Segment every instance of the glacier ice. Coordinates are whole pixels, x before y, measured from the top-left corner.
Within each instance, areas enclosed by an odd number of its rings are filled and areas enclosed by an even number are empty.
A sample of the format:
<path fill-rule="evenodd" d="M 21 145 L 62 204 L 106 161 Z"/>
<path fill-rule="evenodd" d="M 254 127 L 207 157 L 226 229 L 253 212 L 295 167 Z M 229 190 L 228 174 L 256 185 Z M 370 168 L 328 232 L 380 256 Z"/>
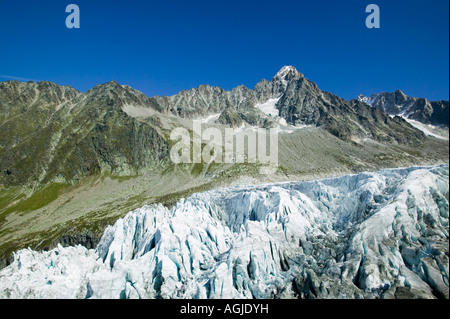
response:
<path fill-rule="evenodd" d="M 13 264 L 0 271 L 0 298 L 7 298 L 437 298 L 449 298 L 449 225 L 449 166 L 414 167 L 351 175 L 316 181 L 292 182 L 244 187 L 239 186 L 196 194 L 181 200 L 171 209 L 159 205 L 145 206 L 132 212 L 106 229 L 97 248 L 89 250 L 81 246 L 71 247 L 59 246 L 50 251 L 38 252 L 28 249 L 15 252 Z"/>

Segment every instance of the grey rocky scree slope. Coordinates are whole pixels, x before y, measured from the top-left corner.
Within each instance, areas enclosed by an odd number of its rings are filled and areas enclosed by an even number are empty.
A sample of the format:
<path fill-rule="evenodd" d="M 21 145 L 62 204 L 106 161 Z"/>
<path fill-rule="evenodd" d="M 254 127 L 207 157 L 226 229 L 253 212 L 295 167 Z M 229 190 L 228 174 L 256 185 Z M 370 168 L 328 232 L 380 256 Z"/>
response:
<path fill-rule="evenodd" d="M 449 123 L 449 101 L 431 101 L 431 102 L 424 98 L 416 98 L 405 95 L 400 89 L 394 92 L 386 92 L 373 94 L 369 97 L 361 95 L 357 99 L 383 111 L 390 115 L 401 115 L 406 118 L 418 121 L 425 124 L 440 125 L 446 126 L 448 129 Z"/>

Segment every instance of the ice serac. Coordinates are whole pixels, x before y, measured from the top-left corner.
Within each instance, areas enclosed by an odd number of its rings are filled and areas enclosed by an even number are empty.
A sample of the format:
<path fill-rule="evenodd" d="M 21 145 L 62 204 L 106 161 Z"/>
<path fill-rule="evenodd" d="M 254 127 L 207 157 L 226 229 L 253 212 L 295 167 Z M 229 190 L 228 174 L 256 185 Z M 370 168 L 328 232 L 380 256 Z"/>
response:
<path fill-rule="evenodd" d="M 107 228 L 97 248 L 89 250 L 83 247 L 58 247 L 52 251 L 39 253 L 28 249 L 17 252 L 13 263 L 0 272 L 0 297 L 5 298 L 376 298 L 449 298 L 449 245 L 449 166 L 414 167 L 339 177 L 317 181 L 294 182 L 246 187 L 242 186 L 200 193 L 179 201 L 172 209 L 159 205 L 141 207 Z"/>

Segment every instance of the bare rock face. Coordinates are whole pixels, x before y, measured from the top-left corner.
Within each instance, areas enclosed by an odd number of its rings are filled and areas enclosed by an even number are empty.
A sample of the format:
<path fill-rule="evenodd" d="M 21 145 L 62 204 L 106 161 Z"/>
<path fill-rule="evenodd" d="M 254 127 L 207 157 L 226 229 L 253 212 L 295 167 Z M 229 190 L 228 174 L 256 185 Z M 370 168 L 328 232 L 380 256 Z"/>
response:
<path fill-rule="evenodd" d="M 222 112 L 218 120 L 221 124 L 227 125 L 234 128 L 240 127 L 243 123 L 243 119 L 242 118 L 234 108 L 229 107 Z"/>

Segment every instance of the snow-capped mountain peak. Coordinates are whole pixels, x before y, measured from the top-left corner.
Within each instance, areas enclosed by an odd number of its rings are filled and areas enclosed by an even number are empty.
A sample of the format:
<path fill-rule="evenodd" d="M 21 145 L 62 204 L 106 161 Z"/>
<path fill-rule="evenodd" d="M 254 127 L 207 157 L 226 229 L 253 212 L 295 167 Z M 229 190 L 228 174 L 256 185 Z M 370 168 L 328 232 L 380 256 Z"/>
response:
<path fill-rule="evenodd" d="M 275 76 L 273 79 L 275 81 L 280 81 L 287 85 L 290 81 L 294 79 L 298 79 L 302 76 L 301 74 L 295 67 L 291 66 L 284 66 Z"/>
<path fill-rule="evenodd" d="M 282 77 L 283 77 L 292 72 L 299 74 L 298 70 L 295 67 L 291 66 L 284 66 L 277 74 L 277 76 Z"/>

